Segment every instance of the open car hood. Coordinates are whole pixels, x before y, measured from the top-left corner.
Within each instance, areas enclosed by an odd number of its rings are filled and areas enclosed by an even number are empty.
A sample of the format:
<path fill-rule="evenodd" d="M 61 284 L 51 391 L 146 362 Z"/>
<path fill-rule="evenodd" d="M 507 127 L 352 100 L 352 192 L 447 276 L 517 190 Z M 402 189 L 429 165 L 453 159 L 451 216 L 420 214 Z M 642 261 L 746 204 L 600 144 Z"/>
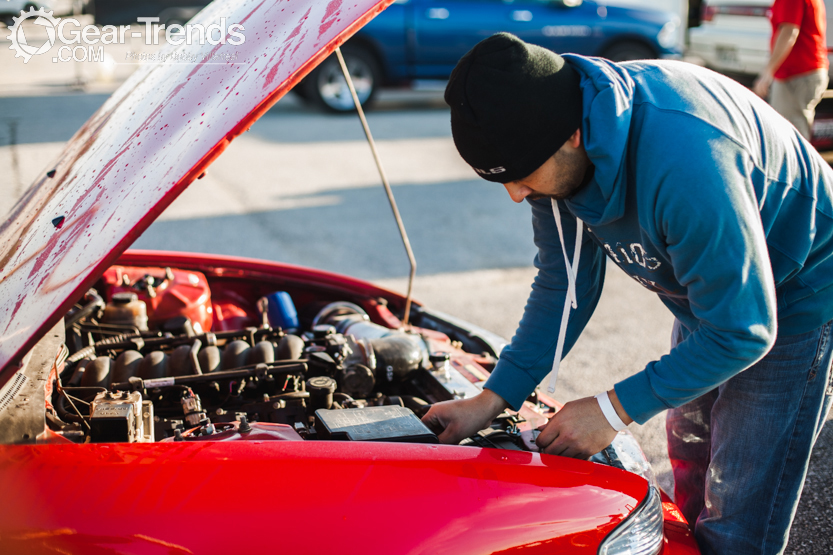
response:
<path fill-rule="evenodd" d="M 236 138 L 337 47 L 393 0 L 292 0 L 215 0 L 190 22 L 207 26 L 225 19 L 226 28 L 235 23 L 243 24 L 244 44 L 233 45 L 231 41 L 218 44 L 169 46 L 161 52 L 200 63 L 159 62 L 139 68 L 71 139 L 58 159 L 47 167 L 13 209 L 0 232 L 0 388 L 10 378 L 20 360 L 46 330 L 50 329 L 95 280 L 212 161 Z"/>

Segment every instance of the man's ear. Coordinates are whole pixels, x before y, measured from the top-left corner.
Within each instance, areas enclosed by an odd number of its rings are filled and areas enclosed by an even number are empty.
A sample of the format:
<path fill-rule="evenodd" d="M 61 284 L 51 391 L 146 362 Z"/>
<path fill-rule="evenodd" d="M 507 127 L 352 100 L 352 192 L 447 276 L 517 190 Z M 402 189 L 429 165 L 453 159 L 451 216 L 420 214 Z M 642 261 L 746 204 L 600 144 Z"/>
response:
<path fill-rule="evenodd" d="M 581 128 L 578 128 L 568 140 L 568 143 L 574 148 L 578 148 L 581 144 Z"/>

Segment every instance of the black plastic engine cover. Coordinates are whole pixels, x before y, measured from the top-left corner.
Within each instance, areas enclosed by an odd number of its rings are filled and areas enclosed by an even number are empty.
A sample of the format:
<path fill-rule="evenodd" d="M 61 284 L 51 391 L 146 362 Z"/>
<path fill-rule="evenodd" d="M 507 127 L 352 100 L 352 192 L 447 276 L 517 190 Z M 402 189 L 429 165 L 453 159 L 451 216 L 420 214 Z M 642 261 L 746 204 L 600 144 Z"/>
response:
<path fill-rule="evenodd" d="M 428 429 L 410 409 L 399 406 L 373 406 L 364 408 L 333 410 L 320 409 L 315 412 L 316 420 L 316 431 L 319 439 L 332 440 L 375 441 L 419 443 L 438 443 L 438 437 Z"/>

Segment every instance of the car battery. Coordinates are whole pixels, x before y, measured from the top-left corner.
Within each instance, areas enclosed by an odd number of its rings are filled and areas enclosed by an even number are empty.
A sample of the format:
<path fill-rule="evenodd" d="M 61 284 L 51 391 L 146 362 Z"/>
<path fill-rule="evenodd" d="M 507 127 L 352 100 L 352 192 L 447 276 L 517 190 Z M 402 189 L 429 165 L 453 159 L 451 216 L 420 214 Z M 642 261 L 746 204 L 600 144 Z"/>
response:
<path fill-rule="evenodd" d="M 117 392 L 101 391 L 92 402 L 90 410 L 90 435 L 92 443 L 129 442 L 153 442 L 153 407 L 150 401 L 143 402 L 141 392 Z"/>
<path fill-rule="evenodd" d="M 369 441 L 423 443 L 438 443 L 438 439 L 409 408 L 392 406 L 373 406 L 364 408 L 333 410 L 320 409 L 315 412 L 316 420 L 316 432 L 319 439 L 334 440 Z"/>

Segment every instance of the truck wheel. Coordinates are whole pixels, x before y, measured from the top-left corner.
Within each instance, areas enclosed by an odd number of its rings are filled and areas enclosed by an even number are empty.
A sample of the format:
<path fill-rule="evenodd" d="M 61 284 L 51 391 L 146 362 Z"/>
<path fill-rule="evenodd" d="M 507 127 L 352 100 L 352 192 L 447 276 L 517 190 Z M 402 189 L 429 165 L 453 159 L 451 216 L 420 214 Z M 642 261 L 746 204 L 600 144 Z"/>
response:
<path fill-rule="evenodd" d="M 336 112 L 347 112 L 355 110 L 354 103 L 336 55 L 334 53 L 304 79 L 300 96 L 310 100 L 329 111 Z M 381 79 L 381 72 L 375 58 L 365 49 L 356 47 L 344 46 L 341 51 L 344 57 L 360 102 L 363 107 L 370 103 L 378 89 Z"/>
<path fill-rule="evenodd" d="M 651 48 L 638 42 L 628 41 L 614 44 L 605 50 L 602 54 L 603 57 L 615 62 L 620 62 L 645 59 L 654 59 L 658 56 Z"/>

